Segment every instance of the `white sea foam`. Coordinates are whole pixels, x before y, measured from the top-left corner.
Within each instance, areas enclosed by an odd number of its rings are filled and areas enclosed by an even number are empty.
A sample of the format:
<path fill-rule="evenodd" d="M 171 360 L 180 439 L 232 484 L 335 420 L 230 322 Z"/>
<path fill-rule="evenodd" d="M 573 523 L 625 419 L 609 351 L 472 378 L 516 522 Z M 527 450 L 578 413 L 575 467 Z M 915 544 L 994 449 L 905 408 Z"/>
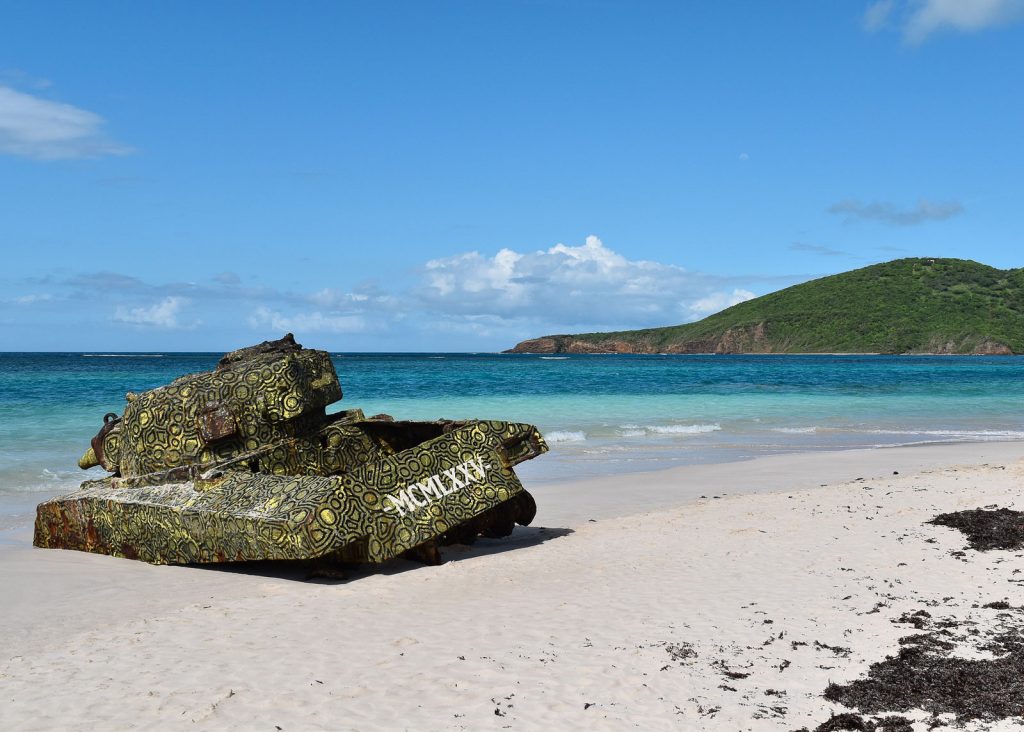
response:
<path fill-rule="evenodd" d="M 545 440 L 550 443 L 584 442 L 587 437 L 586 433 L 581 431 L 552 431 L 544 435 Z"/>
<path fill-rule="evenodd" d="M 666 435 L 673 436 L 702 434 L 722 430 L 719 423 L 713 424 L 696 424 L 684 425 L 680 424 L 668 425 L 645 425 L 629 424 L 619 425 L 618 435 L 622 437 L 640 437 L 650 435 Z"/>
<path fill-rule="evenodd" d="M 55 495 L 75 490 L 83 480 L 101 477 L 107 473 L 88 474 L 78 470 L 52 470 L 44 468 L 37 473 L 8 471 L 0 473 L 0 495 L 15 495 L 25 493 L 47 493 Z"/>
<path fill-rule="evenodd" d="M 771 431 L 789 434 L 808 434 L 817 432 L 819 428 L 815 427 L 784 427 L 780 428 L 772 428 Z"/>
<path fill-rule="evenodd" d="M 563 356 L 559 357 L 547 356 L 542 356 L 541 355 L 540 360 L 567 360 L 570 358 Z"/>
<path fill-rule="evenodd" d="M 720 424 L 716 424 L 668 425 L 658 425 L 646 427 L 646 430 L 654 434 L 667 435 L 702 434 L 721 430 Z"/>
<path fill-rule="evenodd" d="M 907 430 L 885 429 L 875 429 L 871 430 L 852 430 L 858 432 L 872 434 L 915 435 L 922 435 L 942 437 L 954 437 L 966 439 L 982 438 L 995 439 L 1024 439 L 1024 431 L 1010 430 Z"/>

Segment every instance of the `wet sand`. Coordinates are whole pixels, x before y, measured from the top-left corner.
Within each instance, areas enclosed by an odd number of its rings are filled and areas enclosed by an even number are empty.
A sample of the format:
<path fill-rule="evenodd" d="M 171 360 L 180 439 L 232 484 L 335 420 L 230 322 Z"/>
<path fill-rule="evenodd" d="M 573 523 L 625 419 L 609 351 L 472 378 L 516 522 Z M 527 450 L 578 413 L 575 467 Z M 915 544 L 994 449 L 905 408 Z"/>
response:
<path fill-rule="evenodd" d="M 975 551 L 957 529 L 925 523 L 942 513 L 987 507 L 1024 509 L 1024 442 L 949 445 L 774 456 L 756 460 L 531 487 L 541 508 L 534 525 L 503 540 L 445 549 L 446 564 L 429 568 L 400 560 L 376 572 L 356 572 L 346 581 L 304 581 L 304 572 L 276 566 L 218 568 L 160 567 L 102 556 L 31 548 L 28 527 L 0 531 L 0 638 L 0 720 L 7 729 L 171 728 L 212 729 L 669 729 L 776 730 L 813 729 L 838 713 L 856 711 L 822 696 L 828 687 L 866 679 L 871 665 L 900 652 L 900 638 L 951 628 L 953 654 L 982 659 L 993 654 L 970 644 L 1024 618 L 1024 558 L 1019 550 Z M 899 712 L 922 731 L 935 714 L 891 709 L 865 714 L 870 720 Z M 1002 720 L 989 729 L 1019 729 L 1019 721 Z"/>

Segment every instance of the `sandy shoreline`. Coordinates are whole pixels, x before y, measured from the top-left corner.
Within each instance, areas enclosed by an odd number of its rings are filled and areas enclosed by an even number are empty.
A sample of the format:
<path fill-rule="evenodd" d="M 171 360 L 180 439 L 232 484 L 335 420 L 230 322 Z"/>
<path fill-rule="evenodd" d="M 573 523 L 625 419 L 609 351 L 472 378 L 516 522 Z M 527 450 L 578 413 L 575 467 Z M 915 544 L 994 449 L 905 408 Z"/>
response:
<path fill-rule="evenodd" d="M 0 532 L 0 581 L 4 589 L 0 619 L 0 718 L 6 728 L 463 729 L 812 729 L 843 708 L 820 696 L 828 684 L 862 678 L 871 663 L 890 655 L 914 628 L 896 620 L 918 610 L 986 625 L 999 615 L 979 606 L 997 600 L 1024 605 L 1019 551 L 967 552 L 960 532 L 922 523 L 939 513 L 988 506 L 1024 508 L 1024 442 L 944 445 L 772 456 L 749 461 L 531 487 L 541 508 L 535 524 L 506 540 L 446 550 L 447 564 L 427 568 L 400 561 L 377 573 L 356 573 L 348 582 L 305 582 L 294 572 L 157 567 L 108 557 L 31 548 L 26 527 Z"/>

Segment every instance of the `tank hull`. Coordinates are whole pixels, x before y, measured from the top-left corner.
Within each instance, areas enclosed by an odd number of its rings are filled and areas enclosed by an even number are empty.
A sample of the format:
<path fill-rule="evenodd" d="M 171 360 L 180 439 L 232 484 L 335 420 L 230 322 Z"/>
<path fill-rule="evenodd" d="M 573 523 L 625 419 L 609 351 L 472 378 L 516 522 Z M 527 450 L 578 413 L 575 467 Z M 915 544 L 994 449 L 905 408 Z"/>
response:
<path fill-rule="evenodd" d="M 533 425 L 495 421 L 452 423 L 345 422 L 344 428 L 366 437 L 363 441 L 346 438 L 340 447 L 356 445 L 363 452 L 348 456 L 349 467 L 340 475 L 265 473 L 261 455 L 289 463 L 281 456 L 302 456 L 307 440 L 286 440 L 252 454 L 237 455 L 223 463 L 187 466 L 131 478 L 110 477 L 85 483 L 78 491 L 44 502 L 38 506 L 34 540 L 36 546 L 94 552 L 164 564 L 331 558 L 377 564 L 419 547 L 447 543 L 461 537 L 507 533 L 512 523 L 529 524 L 536 507 L 513 471 L 514 465 L 548 450 L 541 436 Z M 397 445 L 390 454 L 378 446 Z"/>

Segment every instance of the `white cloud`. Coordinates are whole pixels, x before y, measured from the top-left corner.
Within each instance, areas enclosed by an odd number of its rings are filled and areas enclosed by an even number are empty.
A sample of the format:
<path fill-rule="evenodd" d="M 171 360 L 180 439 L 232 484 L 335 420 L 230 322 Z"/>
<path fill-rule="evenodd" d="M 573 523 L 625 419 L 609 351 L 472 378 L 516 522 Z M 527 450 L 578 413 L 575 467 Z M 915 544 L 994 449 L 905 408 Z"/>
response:
<path fill-rule="evenodd" d="M 693 302 L 690 306 L 691 311 L 698 316 L 703 317 L 756 297 L 754 293 L 741 289 L 734 289 L 731 293 L 719 292 Z"/>
<path fill-rule="evenodd" d="M 43 160 L 95 157 L 106 155 L 122 155 L 131 152 L 131 148 L 110 140 L 102 134 L 103 119 L 94 113 L 66 104 L 34 96 L 0 85 L 0 152 Z"/>
<path fill-rule="evenodd" d="M 53 294 L 30 294 L 23 296 L 17 297 L 13 300 L 16 304 L 25 305 L 30 305 L 42 302 L 46 302 L 54 300 Z"/>
<path fill-rule="evenodd" d="M 872 220 L 896 226 L 908 226 L 920 224 L 929 221 L 941 221 L 963 213 L 964 209 L 963 205 L 956 201 L 938 202 L 920 199 L 916 205 L 910 208 L 901 208 L 891 202 L 874 202 L 866 203 L 856 199 L 845 199 L 830 206 L 827 212 L 844 216 L 847 222 L 855 220 Z"/>
<path fill-rule="evenodd" d="M 16 86 L 23 88 L 31 88 L 40 90 L 49 88 L 53 86 L 52 80 L 41 77 L 35 76 L 17 68 L 5 68 L 0 71 L 0 82 L 5 82 L 9 85 Z"/>
<path fill-rule="evenodd" d="M 881 0 L 870 4 L 863 17 L 864 28 L 869 31 L 876 31 L 890 27 L 899 27 L 906 41 L 911 44 L 921 44 L 937 31 L 952 30 L 967 33 L 980 31 L 1024 19 L 1024 0 Z"/>
<path fill-rule="evenodd" d="M 750 157 L 748 153 L 744 152 L 743 152 L 739 154 L 738 159 L 743 162 L 744 162 L 748 161 Z"/>
<path fill-rule="evenodd" d="M 792 251 L 807 252 L 827 256 L 853 256 L 848 252 L 817 244 L 802 242 L 794 242 L 787 248 Z"/>
<path fill-rule="evenodd" d="M 180 309 L 189 303 L 188 298 L 176 297 L 171 296 L 149 307 L 135 307 L 131 308 L 120 306 L 115 312 L 114 321 L 141 326 L 172 329 L 185 327 L 190 328 L 199 325 L 198 321 L 186 326 L 179 323 L 178 318 Z"/>
<path fill-rule="evenodd" d="M 894 0 L 879 0 L 870 4 L 864 14 L 863 19 L 864 28 L 869 31 L 876 31 L 887 26 L 894 7 Z"/>
<path fill-rule="evenodd" d="M 965 32 L 973 32 L 1019 20 L 1024 16 L 1024 0 L 925 0 L 920 2 L 912 13 L 905 27 L 904 34 L 907 40 L 912 43 L 920 43 L 933 33 L 940 30 L 949 29 Z"/>
<path fill-rule="evenodd" d="M 730 303 L 736 291 L 722 289 L 725 279 L 690 271 L 676 265 L 628 259 L 604 246 L 598 238 L 590 235 L 581 246 L 556 245 L 548 249 L 525 254 L 504 248 L 491 258 L 475 252 L 429 261 L 423 270 L 425 285 L 416 292 L 424 309 L 448 315 L 491 316 L 509 320 L 533 320 L 571 329 L 633 327 L 678 323 L 707 311 L 712 302 Z"/>
<path fill-rule="evenodd" d="M 361 334 L 348 341 L 393 348 L 402 342 L 435 349 L 454 342 L 497 346 L 540 334 L 619 330 L 678 324 L 699 318 L 754 296 L 755 286 L 793 284 L 797 277 L 716 276 L 665 263 L 624 257 L 591 235 L 580 245 L 557 244 L 539 251 L 518 251 L 507 248 L 492 254 L 468 252 L 423 263 L 416 286 L 386 290 L 370 281 L 351 289 L 336 289 L 312 283 L 306 291 L 285 290 L 250 282 L 249 278 L 226 272 L 195 283 L 153 282 L 114 272 L 95 272 L 23 281 L 20 292 L 34 292 L 39 285 L 56 287 L 55 295 L 69 307 L 93 312 L 102 304 L 115 322 L 154 329 L 190 329 L 199 326 L 187 314 L 201 310 L 206 325 L 223 330 L 245 323 L 263 338 L 291 331 L 297 334 Z"/>
<path fill-rule="evenodd" d="M 331 288 L 325 288 L 308 296 L 313 303 L 325 308 L 339 308 L 356 306 L 369 300 L 369 296 L 365 294 L 344 292 Z"/>
<path fill-rule="evenodd" d="M 306 333 L 311 332 L 353 333 L 365 331 L 368 325 L 366 318 L 361 315 L 339 315 L 316 311 L 286 315 L 261 305 L 249 318 L 249 325 L 254 328 L 262 328 L 268 326 L 274 331 Z"/>

